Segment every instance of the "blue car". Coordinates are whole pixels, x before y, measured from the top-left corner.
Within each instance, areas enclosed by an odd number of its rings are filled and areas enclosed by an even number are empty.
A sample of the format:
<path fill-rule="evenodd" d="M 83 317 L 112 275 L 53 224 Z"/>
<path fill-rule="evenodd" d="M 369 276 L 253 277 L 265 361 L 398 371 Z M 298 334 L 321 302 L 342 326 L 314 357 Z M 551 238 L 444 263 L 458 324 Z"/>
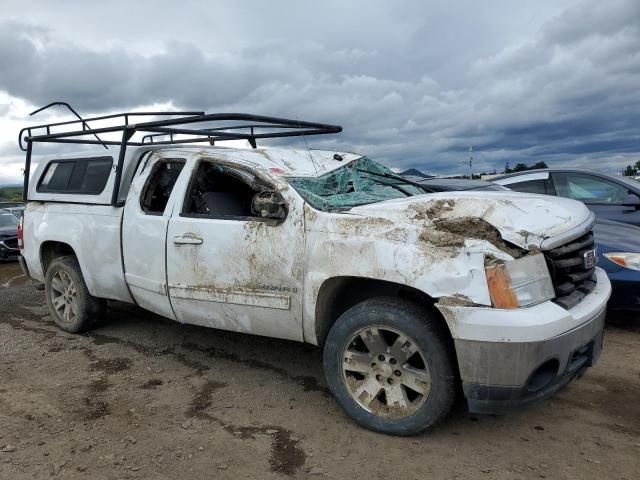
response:
<path fill-rule="evenodd" d="M 594 229 L 594 234 L 598 256 L 598 266 L 605 270 L 612 284 L 612 295 L 608 304 L 609 309 L 629 311 L 640 311 L 640 228 L 635 226 L 609 220 L 597 218 Z"/>

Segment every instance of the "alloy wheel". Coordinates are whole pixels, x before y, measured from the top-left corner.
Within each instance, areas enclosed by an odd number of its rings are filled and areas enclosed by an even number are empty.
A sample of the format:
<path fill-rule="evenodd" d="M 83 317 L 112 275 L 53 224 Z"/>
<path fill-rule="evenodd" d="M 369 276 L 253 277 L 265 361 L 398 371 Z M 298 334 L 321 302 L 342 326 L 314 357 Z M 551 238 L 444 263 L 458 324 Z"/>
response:
<path fill-rule="evenodd" d="M 50 290 L 51 302 L 56 313 L 61 321 L 65 323 L 73 323 L 76 319 L 79 311 L 78 304 L 78 294 L 77 289 L 73 280 L 69 274 L 63 270 L 59 270 L 52 276 Z"/>
<path fill-rule="evenodd" d="M 414 340 L 397 329 L 385 326 L 373 326 L 359 330 L 352 335 L 343 351 L 342 360 L 343 379 L 350 395 L 361 407 L 370 412 L 386 418 L 402 418 L 412 415 L 422 406 L 428 397 L 431 389 L 431 374 L 424 354 Z"/>

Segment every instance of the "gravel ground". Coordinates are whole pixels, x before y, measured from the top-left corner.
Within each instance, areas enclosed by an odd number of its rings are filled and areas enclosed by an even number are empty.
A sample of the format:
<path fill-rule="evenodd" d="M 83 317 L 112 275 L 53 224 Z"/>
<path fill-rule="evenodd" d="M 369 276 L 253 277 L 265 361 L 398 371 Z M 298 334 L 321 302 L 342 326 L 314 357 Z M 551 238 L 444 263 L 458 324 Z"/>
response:
<path fill-rule="evenodd" d="M 46 311 L 43 293 L 24 283 L 15 264 L 0 265 L 0 478 L 182 479 L 205 478 L 333 478 L 586 479 L 640 479 L 640 319 L 620 318 L 608 320 L 603 353 L 596 367 L 548 401 L 527 410 L 502 417 L 469 415 L 461 405 L 442 426 L 424 436 L 398 439 L 366 431 L 353 424 L 330 397 L 321 372 L 321 351 L 303 344 L 180 325 L 124 304 L 112 304 L 106 325 L 86 335 L 69 335 L 54 327 Z"/>

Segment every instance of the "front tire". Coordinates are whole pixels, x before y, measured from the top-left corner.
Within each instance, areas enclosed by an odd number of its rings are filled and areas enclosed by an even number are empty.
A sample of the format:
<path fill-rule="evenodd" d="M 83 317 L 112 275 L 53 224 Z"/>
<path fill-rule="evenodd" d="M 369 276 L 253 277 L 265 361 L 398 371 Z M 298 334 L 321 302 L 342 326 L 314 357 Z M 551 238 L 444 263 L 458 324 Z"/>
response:
<path fill-rule="evenodd" d="M 61 329 L 70 333 L 78 333 L 88 329 L 102 319 L 106 306 L 106 301 L 91 296 L 87 288 L 79 265 L 75 256 L 68 255 L 55 258 L 48 266 L 45 277 L 45 290 L 48 307 L 55 323 Z"/>
<path fill-rule="evenodd" d="M 457 384 L 455 358 L 449 334 L 435 314 L 407 301 L 390 297 L 367 300 L 347 310 L 333 325 L 325 343 L 323 361 L 327 382 L 338 403 L 356 422 L 368 429 L 394 435 L 414 435 L 431 428 L 446 417 L 455 401 Z"/>

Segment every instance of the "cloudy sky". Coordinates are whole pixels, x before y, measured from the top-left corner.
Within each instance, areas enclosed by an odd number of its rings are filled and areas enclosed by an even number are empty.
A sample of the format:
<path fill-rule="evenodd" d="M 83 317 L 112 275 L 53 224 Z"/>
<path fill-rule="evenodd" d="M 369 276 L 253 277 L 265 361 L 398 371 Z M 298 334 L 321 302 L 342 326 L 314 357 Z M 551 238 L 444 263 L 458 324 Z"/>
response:
<path fill-rule="evenodd" d="M 640 159 L 640 0 L 538 0 L 534 2 L 460 0 L 456 2 L 414 1 L 196 1 L 164 2 L 128 1 L 18 1 L 0 0 L 0 184 L 19 180 L 22 157 L 15 143 L 19 127 L 65 117 L 61 110 L 29 120 L 28 112 L 53 100 L 68 101 L 84 114 L 150 107 L 249 112 L 341 124 L 345 131 L 337 137 L 308 139 L 311 147 L 359 151 L 396 168 L 414 167 L 433 173 L 456 173 L 469 171 L 463 163 L 473 145 L 475 171 L 502 170 L 506 163 L 546 161 L 551 166 L 578 166 L 613 172 Z"/>

